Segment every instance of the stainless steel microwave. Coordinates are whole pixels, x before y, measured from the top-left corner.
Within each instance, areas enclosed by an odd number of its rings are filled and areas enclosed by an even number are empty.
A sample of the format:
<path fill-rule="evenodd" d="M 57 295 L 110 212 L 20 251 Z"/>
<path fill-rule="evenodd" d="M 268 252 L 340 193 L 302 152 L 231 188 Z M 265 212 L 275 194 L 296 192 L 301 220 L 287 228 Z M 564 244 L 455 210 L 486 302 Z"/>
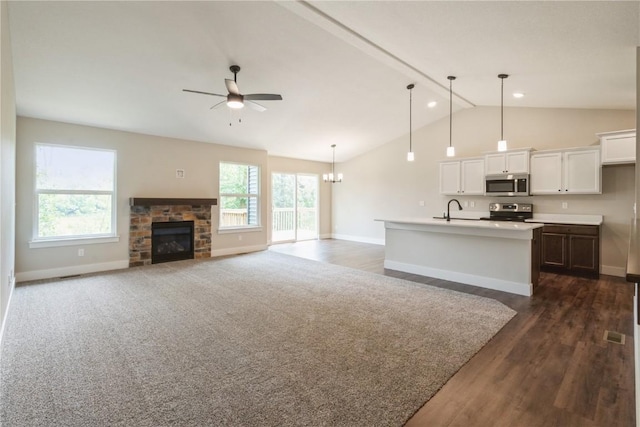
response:
<path fill-rule="evenodd" d="M 528 174 L 501 174 L 497 175 L 485 175 L 485 195 L 490 196 L 529 196 L 529 188 L 530 178 Z"/>

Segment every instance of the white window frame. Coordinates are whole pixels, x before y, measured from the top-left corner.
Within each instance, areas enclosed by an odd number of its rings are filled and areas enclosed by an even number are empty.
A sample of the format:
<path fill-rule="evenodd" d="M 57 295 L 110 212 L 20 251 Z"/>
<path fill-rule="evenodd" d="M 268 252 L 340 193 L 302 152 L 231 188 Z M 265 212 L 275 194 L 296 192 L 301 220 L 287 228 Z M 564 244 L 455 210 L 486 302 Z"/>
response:
<path fill-rule="evenodd" d="M 66 145 L 46 143 L 35 143 L 34 150 L 33 173 L 33 192 L 34 196 L 33 207 L 33 237 L 29 244 L 29 248 L 37 248 L 93 244 L 118 242 L 117 227 L 117 152 L 116 150 L 91 147 Z M 89 150 L 107 152 L 113 153 L 114 160 L 113 165 L 113 187 L 110 191 L 106 190 L 83 190 L 37 189 L 37 154 L 38 147 L 48 147 L 65 148 L 79 150 Z M 39 236 L 39 194 L 66 194 L 111 195 L 112 199 L 111 204 L 111 233 L 99 233 L 83 235 L 55 236 L 43 237 Z"/>
<path fill-rule="evenodd" d="M 220 200 L 219 209 L 219 221 L 218 234 L 232 233 L 237 232 L 246 232 L 261 231 L 262 229 L 261 214 L 261 206 L 262 202 L 261 197 L 261 177 L 262 171 L 260 166 L 255 164 L 240 162 L 224 161 L 220 161 L 218 177 L 219 181 L 219 196 Z M 221 177 L 222 165 L 225 164 L 229 164 L 249 167 L 253 167 L 257 169 L 257 193 L 223 193 L 221 187 L 222 181 Z M 253 224 L 229 226 L 222 226 L 222 219 L 223 210 L 222 205 L 222 197 L 233 197 L 256 198 L 256 216 L 257 224 Z"/>

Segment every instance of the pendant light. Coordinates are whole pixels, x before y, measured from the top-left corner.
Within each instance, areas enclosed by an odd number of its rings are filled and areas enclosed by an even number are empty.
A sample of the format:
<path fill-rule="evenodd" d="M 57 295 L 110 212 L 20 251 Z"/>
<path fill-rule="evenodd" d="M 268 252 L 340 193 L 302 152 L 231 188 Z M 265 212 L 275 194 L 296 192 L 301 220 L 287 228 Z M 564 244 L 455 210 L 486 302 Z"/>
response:
<path fill-rule="evenodd" d="M 407 161 L 411 162 L 415 160 L 415 158 L 414 154 L 412 150 L 412 90 L 415 86 L 414 84 L 410 84 L 406 87 L 409 91 L 410 95 L 409 110 L 409 151 L 407 154 Z"/>
<path fill-rule="evenodd" d="M 501 80 L 501 137 L 498 143 L 498 151 L 507 151 L 507 142 L 504 138 L 503 129 L 503 115 L 504 107 L 503 103 L 504 99 L 504 79 L 509 77 L 507 74 L 499 74 L 498 76 Z"/>
<path fill-rule="evenodd" d="M 452 81 L 456 79 L 455 75 L 446 77 L 449 79 L 450 83 L 450 117 L 450 136 L 449 145 L 446 152 L 447 157 L 454 157 L 455 155 L 455 149 L 452 145 Z"/>
<path fill-rule="evenodd" d="M 342 182 L 343 178 L 343 174 L 342 173 L 338 173 L 336 177 L 335 172 L 335 150 L 336 144 L 331 145 L 331 146 L 333 150 L 333 154 L 332 169 L 331 173 L 327 174 L 323 174 L 323 181 L 326 182 L 334 183 L 338 183 Z"/>

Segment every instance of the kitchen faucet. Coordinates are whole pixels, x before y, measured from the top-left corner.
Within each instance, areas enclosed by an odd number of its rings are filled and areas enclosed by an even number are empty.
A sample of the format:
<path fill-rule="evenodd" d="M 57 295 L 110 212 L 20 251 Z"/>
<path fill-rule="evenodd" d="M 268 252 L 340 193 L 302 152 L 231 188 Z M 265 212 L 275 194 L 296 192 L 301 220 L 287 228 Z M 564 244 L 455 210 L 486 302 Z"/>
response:
<path fill-rule="evenodd" d="M 448 202 L 447 209 L 446 221 L 449 222 L 450 222 L 450 204 L 455 201 L 457 203 L 459 210 L 463 210 L 463 209 L 460 203 L 457 199 L 452 199 Z"/>

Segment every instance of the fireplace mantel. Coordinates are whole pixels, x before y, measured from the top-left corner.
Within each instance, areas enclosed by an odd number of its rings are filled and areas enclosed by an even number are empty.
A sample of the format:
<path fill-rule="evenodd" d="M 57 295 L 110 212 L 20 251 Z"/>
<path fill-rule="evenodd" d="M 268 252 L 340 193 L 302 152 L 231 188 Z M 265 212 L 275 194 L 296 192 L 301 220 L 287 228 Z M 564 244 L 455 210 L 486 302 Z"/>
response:
<path fill-rule="evenodd" d="M 213 198 L 147 198 L 131 197 L 129 201 L 130 206 L 155 206 L 174 205 L 197 206 L 206 206 L 217 205 L 217 199 Z"/>

